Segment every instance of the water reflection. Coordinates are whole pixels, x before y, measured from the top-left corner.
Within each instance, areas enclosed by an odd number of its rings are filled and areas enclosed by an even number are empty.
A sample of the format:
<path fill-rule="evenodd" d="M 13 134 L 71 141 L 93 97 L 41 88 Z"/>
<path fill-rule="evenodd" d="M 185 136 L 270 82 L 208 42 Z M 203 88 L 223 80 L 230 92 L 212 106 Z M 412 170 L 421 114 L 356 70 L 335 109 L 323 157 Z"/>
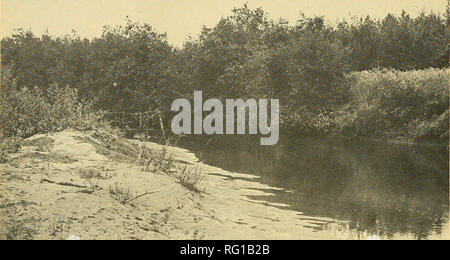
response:
<path fill-rule="evenodd" d="M 339 234 L 344 238 L 361 238 L 370 235 L 382 238 L 402 238 L 421 239 L 438 238 L 443 235 L 443 227 L 448 229 L 449 193 L 449 154 L 446 148 L 412 146 L 369 142 L 362 140 L 346 140 L 337 138 L 299 137 L 282 133 L 279 145 L 268 147 L 259 146 L 259 139 L 246 136 L 214 136 L 205 149 L 204 145 L 209 137 L 200 136 L 190 137 L 182 142 L 182 146 L 195 151 L 209 164 L 217 166 L 227 170 L 258 175 L 262 177 L 259 181 L 272 186 L 285 188 L 285 191 L 274 191 L 275 196 L 254 199 L 285 203 L 306 216 L 328 218 L 339 221 L 311 221 L 311 228 Z"/>

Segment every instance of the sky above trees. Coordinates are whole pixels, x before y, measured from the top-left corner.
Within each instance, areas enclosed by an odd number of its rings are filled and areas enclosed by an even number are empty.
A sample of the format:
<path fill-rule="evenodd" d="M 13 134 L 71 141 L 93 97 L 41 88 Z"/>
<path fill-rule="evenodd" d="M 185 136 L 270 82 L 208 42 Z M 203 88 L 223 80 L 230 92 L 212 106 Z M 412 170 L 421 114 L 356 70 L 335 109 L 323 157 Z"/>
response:
<path fill-rule="evenodd" d="M 262 7 L 264 11 L 268 12 L 270 18 L 275 19 L 283 18 L 291 23 L 295 23 L 301 11 L 308 16 L 318 15 L 323 16 L 331 23 L 353 16 L 362 16 L 383 17 L 389 13 L 399 15 L 403 9 L 413 17 L 422 11 L 440 13 L 444 13 L 446 8 L 447 0 L 338 0 L 229 0 L 225 1 L 221 0 L 93 0 L 1 0 L 1 36 L 10 36 L 16 28 L 30 29 L 35 35 L 40 35 L 47 30 L 51 35 L 62 35 L 70 33 L 75 29 L 80 36 L 91 38 L 100 36 L 104 25 L 117 25 L 125 23 L 125 17 L 129 16 L 130 20 L 151 24 L 158 32 L 168 32 L 168 42 L 176 46 L 181 46 L 188 35 L 195 37 L 200 33 L 202 26 L 212 27 L 219 21 L 221 17 L 230 15 L 233 7 L 241 7 L 246 1 L 249 8 Z"/>

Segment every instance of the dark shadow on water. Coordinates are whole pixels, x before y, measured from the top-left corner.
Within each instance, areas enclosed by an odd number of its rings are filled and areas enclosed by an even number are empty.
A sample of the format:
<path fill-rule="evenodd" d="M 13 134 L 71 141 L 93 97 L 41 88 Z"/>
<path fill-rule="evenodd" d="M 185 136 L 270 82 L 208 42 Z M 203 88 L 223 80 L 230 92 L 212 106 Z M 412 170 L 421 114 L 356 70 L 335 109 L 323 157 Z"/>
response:
<path fill-rule="evenodd" d="M 258 138 L 250 136 L 190 136 L 182 140 L 179 145 L 196 152 L 207 163 L 227 170 L 261 176 L 256 181 L 289 191 L 270 191 L 276 196 L 250 197 L 253 199 L 288 204 L 291 210 L 302 212 L 307 216 L 333 219 L 346 222 L 345 226 L 333 226 L 334 232 L 347 231 L 374 234 L 388 238 L 398 235 L 405 235 L 417 239 L 426 239 L 432 234 L 440 234 L 443 223 L 448 221 L 449 199 L 449 156 L 447 148 L 434 146 L 423 146 L 377 143 L 366 140 L 316 137 L 301 137 L 281 133 L 279 145 L 267 147 L 260 146 Z M 315 229 L 325 230 L 329 228 L 327 222 L 321 224 L 313 225 Z M 207 147 L 203 146 L 212 137 Z"/>

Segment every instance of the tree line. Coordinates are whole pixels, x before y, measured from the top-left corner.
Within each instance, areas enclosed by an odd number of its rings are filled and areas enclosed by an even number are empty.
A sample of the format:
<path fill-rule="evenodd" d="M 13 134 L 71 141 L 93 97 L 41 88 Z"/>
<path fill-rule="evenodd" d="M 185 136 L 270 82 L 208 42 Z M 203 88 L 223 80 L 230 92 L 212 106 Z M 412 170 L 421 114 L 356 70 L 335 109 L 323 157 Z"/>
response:
<path fill-rule="evenodd" d="M 322 119 L 332 117 L 335 113 L 355 103 L 356 98 L 345 81 L 349 73 L 384 69 L 400 71 L 421 70 L 431 68 L 443 69 L 448 67 L 450 26 L 449 14 L 422 13 L 414 18 L 405 12 L 398 16 L 390 14 L 381 19 L 368 17 L 356 18 L 333 25 L 329 24 L 324 17 L 307 17 L 301 14 L 294 25 L 282 20 L 274 21 L 260 8 L 251 10 L 246 6 L 233 9 L 232 15 L 223 18 L 212 28 L 203 27 L 199 37 L 189 37 L 181 47 L 173 47 L 168 43 L 166 34 L 158 32 L 148 24 L 135 23 L 127 18 L 125 25 L 114 27 L 105 26 L 101 36 L 93 39 L 82 38 L 74 32 L 63 37 L 54 37 L 47 33 L 39 37 L 29 31 L 19 30 L 14 34 L 1 40 L 2 85 L 9 81 L 9 88 L 37 87 L 45 91 L 50 85 L 67 86 L 77 89 L 81 97 L 93 100 L 97 108 L 112 111 L 139 112 L 157 108 L 167 111 L 175 98 L 192 96 L 194 90 L 202 90 L 205 96 L 219 98 L 280 98 L 282 125 L 312 129 L 312 122 L 317 121 L 319 131 L 326 128 Z"/>

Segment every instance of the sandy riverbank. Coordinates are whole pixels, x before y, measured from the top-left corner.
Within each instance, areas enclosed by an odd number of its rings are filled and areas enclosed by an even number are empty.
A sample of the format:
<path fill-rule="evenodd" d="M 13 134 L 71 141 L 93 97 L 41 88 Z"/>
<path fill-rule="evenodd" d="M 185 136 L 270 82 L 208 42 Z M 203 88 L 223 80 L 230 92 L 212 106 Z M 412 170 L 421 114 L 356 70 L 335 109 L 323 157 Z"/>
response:
<path fill-rule="evenodd" d="M 89 134 L 70 130 L 53 134 L 34 136 L 26 140 L 26 144 L 19 153 L 12 155 L 7 164 L 0 164 L 0 198 L 2 202 L 0 210 L 0 229 L 3 235 L 9 234 L 13 238 L 54 239 L 65 239 L 72 235 L 85 239 L 335 239 L 329 232 L 313 232 L 314 221 L 308 221 L 301 213 L 288 210 L 287 205 L 273 204 L 263 201 L 250 200 L 248 196 L 273 196 L 270 192 L 276 189 L 257 182 L 257 176 L 253 176 L 230 172 L 198 162 L 195 155 L 186 150 L 173 147 L 168 148 L 179 165 L 186 164 L 199 165 L 206 178 L 200 185 L 203 192 L 190 191 L 181 185 L 176 178 L 163 174 L 158 174 L 145 171 L 134 161 L 120 156 Z M 117 189 L 128 192 L 131 198 L 150 192 L 125 204 L 110 194 L 111 189 Z M 100 175 L 95 178 L 83 178 L 85 172 L 92 172 Z M 126 141 L 130 148 L 141 145 L 140 141 Z M 156 147 L 156 143 L 146 143 L 146 145 Z"/>

